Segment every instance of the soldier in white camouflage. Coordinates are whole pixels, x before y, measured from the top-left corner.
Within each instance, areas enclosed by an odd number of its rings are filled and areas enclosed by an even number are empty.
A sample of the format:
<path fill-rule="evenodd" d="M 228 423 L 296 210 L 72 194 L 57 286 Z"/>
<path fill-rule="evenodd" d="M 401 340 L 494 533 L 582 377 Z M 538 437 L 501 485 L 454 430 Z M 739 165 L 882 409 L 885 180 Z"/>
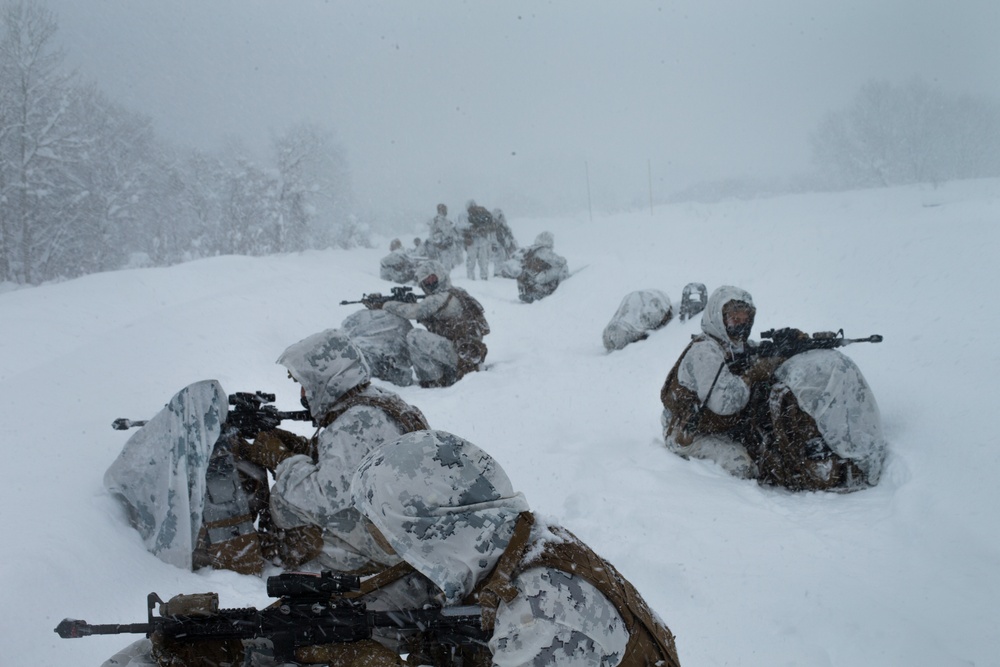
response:
<path fill-rule="evenodd" d="M 563 528 L 532 514 L 522 493 L 515 492 L 504 470 L 492 457 L 468 441 L 440 430 L 406 434 L 393 444 L 370 453 L 361 464 L 350 488 L 356 505 L 380 543 L 404 561 L 394 568 L 399 579 L 423 581 L 428 597 L 423 604 L 480 605 L 483 627 L 490 639 L 483 645 L 454 647 L 435 644 L 431 636 L 401 636 L 403 652 L 409 652 L 408 664 L 470 666 L 509 665 L 614 667 L 640 665 L 679 666 L 674 637 L 628 581 L 614 567 Z M 401 663 L 375 648 L 371 653 L 370 667 Z M 421 588 L 411 583 L 410 592 Z"/>
<path fill-rule="evenodd" d="M 370 451 L 410 431 L 429 428 L 422 413 L 395 394 L 371 385 L 369 365 L 360 350 L 343 331 L 331 328 L 308 337 L 288 347 L 277 360 L 301 386 L 302 399 L 319 428 L 310 440 L 278 429 L 258 435 L 253 445 L 240 452 L 243 457 L 274 472 L 275 481 L 270 494 L 270 518 L 279 534 L 275 541 L 283 551 L 276 556 L 288 568 L 310 560 L 325 568 L 361 573 L 373 572 L 397 562 L 378 547 L 361 524 L 359 514 L 350 506 L 349 483 L 362 458 Z"/>
<path fill-rule="evenodd" d="M 647 339 L 650 333 L 667 325 L 673 317 L 674 311 L 670 298 L 663 291 L 655 289 L 646 289 L 630 292 L 624 297 L 616 312 L 604 330 L 602 336 L 604 346 L 609 352 L 622 349 L 631 343 Z"/>
<path fill-rule="evenodd" d="M 554 251 L 554 238 L 552 233 L 545 231 L 536 236 L 535 243 L 526 250 L 521 259 L 521 272 L 516 276 L 520 300 L 526 303 L 531 303 L 551 295 L 563 280 L 570 276 L 566 259 Z"/>
<path fill-rule="evenodd" d="M 877 484 L 886 452 L 880 415 L 873 393 L 856 365 L 837 349 L 813 349 L 799 352 L 791 351 L 791 356 L 756 354 L 758 343 L 749 339 L 756 312 L 750 293 L 735 286 L 720 286 L 709 297 L 701 319 L 702 333 L 693 339 L 668 374 L 659 394 L 664 408 L 661 418 L 667 448 L 682 457 L 713 460 L 730 474 L 797 491 L 833 490 L 845 493 Z M 783 330 L 803 341 L 811 337 L 797 329 Z"/>
<path fill-rule="evenodd" d="M 394 315 L 423 324 L 426 329 L 414 329 L 406 334 L 406 343 L 416 376 L 422 387 L 443 387 L 452 385 L 467 374 L 480 369 L 488 350 L 482 338 L 490 332 L 482 305 L 465 290 L 452 285 L 447 269 L 437 260 L 420 263 L 416 270 L 416 280 L 426 295 L 422 300 L 412 303 L 393 301 L 365 304 L 369 309 L 381 309 Z"/>
<path fill-rule="evenodd" d="M 440 261 L 449 271 L 462 262 L 463 258 L 464 246 L 462 238 L 455 225 L 447 216 L 448 212 L 447 206 L 442 203 L 437 205 L 437 215 L 428 222 L 429 235 L 425 245 L 425 253 L 429 259 Z"/>

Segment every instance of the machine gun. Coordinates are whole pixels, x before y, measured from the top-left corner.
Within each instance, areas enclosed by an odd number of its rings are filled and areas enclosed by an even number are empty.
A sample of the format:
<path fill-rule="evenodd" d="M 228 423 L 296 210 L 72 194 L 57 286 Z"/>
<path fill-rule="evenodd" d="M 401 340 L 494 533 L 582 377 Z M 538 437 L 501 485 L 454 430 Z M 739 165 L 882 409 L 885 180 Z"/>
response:
<path fill-rule="evenodd" d="M 441 643 L 458 644 L 484 644 L 488 639 L 481 627 L 480 607 L 474 606 L 378 612 L 368 610 L 363 602 L 342 595 L 360 590 L 360 580 L 358 576 L 326 571 L 320 574 L 304 573 L 284 573 L 267 579 L 267 594 L 279 600 L 261 611 L 255 608 L 219 609 L 218 593 L 178 595 L 164 603 L 155 592 L 147 595 L 147 622 L 131 624 L 90 624 L 82 620 L 65 618 L 54 630 L 63 638 L 77 638 L 94 635 L 115 634 L 145 634 L 148 638 L 155 633 L 179 642 L 191 642 L 232 639 L 266 639 L 272 642 L 275 658 L 283 662 L 292 661 L 297 648 L 327 644 L 352 642 L 370 638 L 374 629 L 392 629 L 430 633 Z M 158 616 L 152 612 L 159 605 Z"/>
<path fill-rule="evenodd" d="M 258 391 L 253 393 L 247 392 L 238 392 L 228 396 L 229 405 L 233 407 L 229 410 L 226 422 L 226 429 L 236 429 L 243 438 L 253 439 L 259 432 L 276 429 L 283 420 L 312 421 L 312 416 L 308 410 L 283 412 L 271 405 L 276 399 L 275 394 Z M 134 427 L 140 427 L 146 424 L 147 420 L 131 420 L 124 417 L 113 420 L 112 427 L 116 430 L 127 430 Z"/>
<path fill-rule="evenodd" d="M 738 374 L 745 370 L 758 358 L 790 357 L 809 350 L 826 349 L 833 349 L 856 343 L 881 343 L 884 336 L 876 334 L 863 338 L 846 338 L 842 328 L 836 332 L 815 332 L 811 336 L 795 328 L 779 328 L 761 332 L 762 341 L 729 364 L 731 372 Z"/>
<path fill-rule="evenodd" d="M 415 303 L 420 299 L 425 298 L 425 295 L 413 293 L 413 288 L 409 286 L 393 286 L 390 290 L 390 295 L 383 295 L 379 293 L 364 294 L 360 300 L 353 301 L 341 300 L 340 305 L 362 304 L 369 308 L 372 304 L 380 306 L 391 301 L 397 301 L 407 303 Z"/>

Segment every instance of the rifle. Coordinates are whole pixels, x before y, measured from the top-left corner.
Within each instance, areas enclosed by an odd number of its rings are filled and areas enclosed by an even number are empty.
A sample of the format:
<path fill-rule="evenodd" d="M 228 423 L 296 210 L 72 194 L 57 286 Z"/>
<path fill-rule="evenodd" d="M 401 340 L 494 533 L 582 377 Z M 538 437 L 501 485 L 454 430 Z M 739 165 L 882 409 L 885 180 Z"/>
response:
<path fill-rule="evenodd" d="M 312 421 L 312 416 L 308 410 L 283 412 L 271 405 L 276 399 L 275 394 L 258 391 L 253 393 L 247 392 L 238 392 L 228 396 L 229 405 L 234 407 L 227 414 L 225 429 L 236 429 L 242 437 L 253 439 L 259 432 L 276 429 L 283 420 Z M 113 420 L 112 427 L 116 430 L 126 430 L 130 428 L 144 426 L 148 420 L 131 420 L 124 417 Z"/>
<path fill-rule="evenodd" d="M 365 603 L 341 594 L 360 590 L 360 577 L 353 575 L 325 571 L 321 573 L 285 573 L 267 578 L 267 594 L 279 600 L 261 611 L 251 607 L 235 609 L 219 609 L 218 593 L 178 595 L 164 603 L 155 592 L 147 595 L 147 622 L 131 624 L 90 624 L 83 620 L 65 618 L 54 630 L 63 638 L 77 638 L 94 635 L 117 634 L 144 634 L 150 638 L 154 633 L 181 642 L 191 642 L 232 639 L 268 639 L 272 643 L 275 657 L 282 662 L 293 661 L 296 648 L 335 643 L 345 643 L 370 638 L 374 629 L 392 629 L 433 633 L 438 642 L 454 644 L 483 644 L 489 639 L 481 627 L 480 607 L 474 606 L 378 612 L 367 610 Z M 159 604 L 158 615 L 152 613 Z"/>
<path fill-rule="evenodd" d="M 381 305 L 391 301 L 397 301 L 407 303 L 416 303 L 418 299 L 424 299 L 426 295 L 413 293 L 413 287 L 407 286 L 395 286 L 390 289 L 391 295 L 383 295 L 379 293 L 364 294 L 360 300 L 353 301 L 341 300 L 340 305 L 362 304 L 367 307 L 370 305 Z"/>
<path fill-rule="evenodd" d="M 832 349 L 863 342 L 874 343 L 882 342 L 884 336 L 876 334 L 863 338 L 845 338 L 843 328 L 835 332 L 830 331 L 813 333 L 811 336 L 793 328 L 782 328 L 763 331 L 760 335 L 763 340 L 756 346 L 730 363 L 730 370 L 734 373 L 738 374 L 744 371 L 758 358 L 790 357 L 809 350 Z"/>

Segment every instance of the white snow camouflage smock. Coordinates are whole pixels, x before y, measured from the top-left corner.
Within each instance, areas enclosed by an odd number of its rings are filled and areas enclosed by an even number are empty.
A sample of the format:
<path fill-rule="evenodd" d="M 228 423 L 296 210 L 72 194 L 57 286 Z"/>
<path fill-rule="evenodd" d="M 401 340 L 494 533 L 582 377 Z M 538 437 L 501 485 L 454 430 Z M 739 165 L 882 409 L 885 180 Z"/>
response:
<path fill-rule="evenodd" d="M 520 300 L 530 303 L 552 294 L 561 282 L 570 276 L 566 259 L 554 251 L 554 238 L 551 232 L 544 231 L 538 234 L 533 245 L 528 248 L 521 259 L 522 267 L 517 277 Z"/>
<path fill-rule="evenodd" d="M 202 516 L 206 498 L 206 474 L 214 447 L 221 433 L 228 411 L 227 395 L 217 380 L 206 380 L 189 385 L 172 397 L 165 407 L 126 442 L 121 453 L 104 474 L 104 485 L 125 507 L 132 525 L 138 530 L 147 549 L 163 561 L 185 569 L 192 569 L 193 553 L 202 524 Z"/>
<path fill-rule="evenodd" d="M 609 351 L 621 350 L 629 344 L 646 338 L 649 332 L 664 327 L 673 316 L 673 307 L 670 299 L 663 291 L 655 289 L 647 289 L 630 292 L 625 296 L 611 320 L 605 328 L 602 335 L 604 347 Z"/>
<path fill-rule="evenodd" d="M 318 563 L 325 567 L 348 571 L 364 568 L 370 561 L 388 566 L 399 561 L 378 547 L 362 524 L 360 515 L 351 505 L 350 481 L 363 457 L 370 451 L 399 437 L 403 432 L 400 425 L 379 408 L 361 405 L 350 408 L 330 424 L 317 432 L 317 461 L 306 455 L 292 456 L 277 466 L 271 496 L 272 515 L 279 528 L 310 524 L 323 527 L 324 549 Z M 364 356 L 343 331 L 331 329 L 313 335 L 287 348 L 278 360 L 304 388 L 310 411 L 320 421 L 346 393 L 369 382 L 370 372 Z M 364 392 L 389 393 L 370 385 Z"/>
<path fill-rule="evenodd" d="M 406 334 L 406 343 L 410 359 L 418 380 L 425 382 L 440 382 L 444 384 L 451 384 L 483 360 L 487 351 L 482 342 L 482 335 L 488 332 L 488 328 L 469 340 L 472 333 L 466 324 L 470 323 L 470 314 L 458 292 L 463 292 L 467 298 L 472 299 L 461 290 L 453 287 L 447 271 L 441 263 L 436 261 L 428 261 L 420 264 L 416 271 L 416 280 L 421 283 L 432 274 L 438 277 L 437 286 L 421 300 L 414 303 L 390 301 L 383 305 L 383 310 L 403 318 L 414 320 L 438 332 L 415 328 Z M 445 331 L 450 331 L 450 338 L 440 334 Z"/>
<path fill-rule="evenodd" d="M 676 379 L 679 385 L 693 392 L 699 404 L 709 411 L 723 417 L 737 416 L 748 404 L 751 392 L 750 387 L 744 379 L 730 371 L 727 363 L 743 352 L 745 343 L 734 341 L 727 334 L 722 311 L 725 304 L 731 301 L 740 301 L 753 308 L 752 296 L 738 287 L 721 286 L 712 293 L 702 314 L 701 326 L 703 334 L 691 343 L 678 363 Z M 661 420 L 665 430 L 664 436 L 667 448 L 684 457 L 713 460 L 730 473 L 739 477 L 752 478 L 757 476 L 756 465 L 743 445 L 721 433 L 697 434 L 689 441 L 684 440 L 692 434 L 685 433 L 680 415 L 676 415 L 665 405 Z"/>
<path fill-rule="evenodd" d="M 351 487 L 357 508 L 376 526 L 401 558 L 435 584 L 445 605 L 459 605 L 494 568 L 511 538 L 518 515 L 529 508 L 523 494 L 515 491 L 500 465 L 482 450 L 457 436 L 441 431 L 423 431 L 405 435 L 392 445 L 372 452 L 360 466 Z M 619 663 L 630 637 L 615 606 L 592 584 L 554 568 L 538 567 L 524 571 L 511 582 L 520 594 L 509 603 L 500 603 L 489 647 L 494 664 L 505 667 L 519 665 L 585 665 L 612 667 Z M 543 525 L 535 525 L 540 536 L 549 530 Z"/>
<path fill-rule="evenodd" d="M 880 411 L 873 393 L 858 367 L 850 358 L 836 350 L 812 350 L 792 356 L 775 371 L 775 380 L 789 387 L 801 409 L 813 419 L 824 441 L 836 455 L 853 461 L 864 472 L 867 485 L 875 485 L 879 480 L 886 453 L 886 444 L 882 431 Z"/>

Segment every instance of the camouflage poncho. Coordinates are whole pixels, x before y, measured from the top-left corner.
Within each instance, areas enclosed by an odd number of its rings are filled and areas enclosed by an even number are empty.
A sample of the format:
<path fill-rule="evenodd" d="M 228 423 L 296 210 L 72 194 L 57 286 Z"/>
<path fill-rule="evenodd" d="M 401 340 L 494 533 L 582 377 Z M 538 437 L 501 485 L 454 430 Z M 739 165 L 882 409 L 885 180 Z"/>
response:
<path fill-rule="evenodd" d="M 440 431 L 424 431 L 405 435 L 396 442 L 366 456 L 351 485 L 356 507 L 374 524 L 401 558 L 436 585 L 446 605 L 462 604 L 493 569 L 511 538 L 518 515 L 529 508 L 522 493 L 514 491 L 505 472 L 494 459 L 474 445 L 454 435 Z M 493 665 L 587 665 L 611 667 L 619 663 L 629 636 L 614 605 L 590 583 L 558 570 L 538 566 L 522 573 L 511 582 L 520 593 L 512 602 L 499 605 L 490 646 Z"/>
<path fill-rule="evenodd" d="M 279 527 L 288 528 L 305 524 L 323 527 L 324 551 L 319 563 L 325 567 L 349 571 L 364 568 L 371 562 L 389 565 L 398 561 L 383 552 L 372 540 L 360 521 L 360 516 L 352 506 L 349 491 L 350 481 L 361 460 L 369 451 L 394 440 L 403 432 L 399 425 L 380 409 L 368 406 L 357 406 L 349 409 L 316 434 L 317 461 L 305 455 L 291 456 L 277 467 L 271 495 L 272 516 Z M 331 329 L 313 335 L 289 347 L 278 360 L 303 387 L 312 415 L 320 421 L 346 393 L 370 382 L 369 367 L 362 353 L 343 331 Z M 365 391 L 382 391 L 369 386 Z"/>
<path fill-rule="evenodd" d="M 228 408 L 227 395 L 216 380 L 207 380 L 189 385 L 173 396 L 167 405 L 127 441 L 121 453 L 104 474 L 104 486 L 125 506 L 130 522 L 139 532 L 147 549 L 162 560 L 185 569 L 192 569 L 192 555 L 202 523 L 202 514 L 206 498 L 206 474 L 213 449 L 222 431 Z"/>

